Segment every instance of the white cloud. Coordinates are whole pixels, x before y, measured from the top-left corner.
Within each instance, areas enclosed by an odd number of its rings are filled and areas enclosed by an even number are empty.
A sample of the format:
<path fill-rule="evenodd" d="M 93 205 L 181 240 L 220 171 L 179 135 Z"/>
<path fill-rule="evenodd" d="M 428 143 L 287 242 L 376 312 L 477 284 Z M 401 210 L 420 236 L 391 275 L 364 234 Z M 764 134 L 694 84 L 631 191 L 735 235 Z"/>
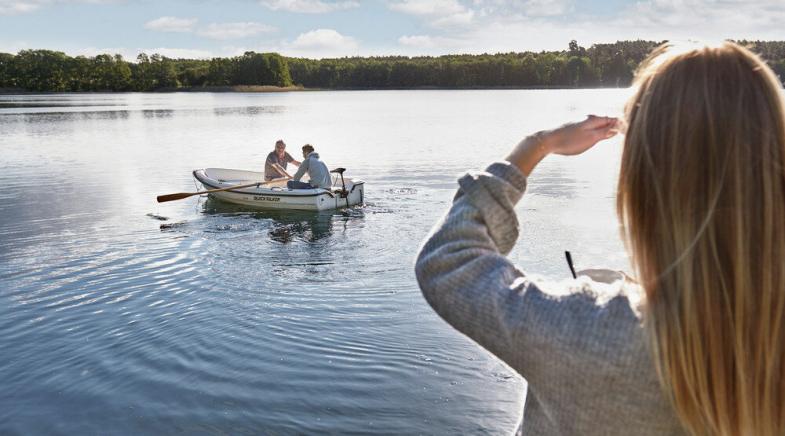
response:
<path fill-rule="evenodd" d="M 359 46 L 358 42 L 353 37 L 345 36 L 332 29 L 317 29 L 299 35 L 293 42 L 284 44 L 283 51 L 301 56 L 320 58 L 328 57 L 347 56 L 357 55 Z"/>
<path fill-rule="evenodd" d="M 785 20 L 785 6 L 781 0 L 648 0 L 640 1 L 626 9 L 607 24 L 618 28 L 619 38 L 642 38 L 659 40 L 666 39 L 698 39 L 702 40 L 739 39 L 772 39 L 781 40 L 783 36 L 782 25 Z"/>
<path fill-rule="evenodd" d="M 480 25 L 461 34 L 461 43 L 459 51 L 469 53 L 488 53 L 551 50 L 563 50 L 567 49 L 569 41 L 575 39 L 584 46 L 596 41 L 612 42 L 619 38 L 609 39 L 603 39 L 614 29 L 605 29 L 591 22 L 587 23 L 554 23 L 547 20 L 522 17 L 514 19 L 493 17 Z"/>
<path fill-rule="evenodd" d="M 128 59 L 135 60 L 137 55 L 140 53 L 144 53 L 151 55 L 156 53 L 166 57 L 176 59 L 176 58 L 193 59 L 208 59 L 216 56 L 211 51 L 195 49 L 173 48 L 160 47 L 156 48 L 140 48 L 136 49 L 134 54 Z"/>
<path fill-rule="evenodd" d="M 460 46 L 461 41 L 457 39 L 426 35 L 410 35 L 412 36 L 405 35 L 398 38 L 398 41 L 401 45 L 415 49 L 428 49 L 422 53 L 430 52 L 430 49 L 442 49 Z"/>
<path fill-rule="evenodd" d="M 390 10 L 425 18 L 430 26 L 438 28 L 463 27 L 470 25 L 473 21 L 475 15 L 475 11 L 466 7 L 457 0 L 400 0 L 387 3 Z"/>
<path fill-rule="evenodd" d="M 168 16 L 164 16 L 147 22 L 144 26 L 147 29 L 164 32 L 191 32 L 199 19 L 193 18 L 181 18 Z"/>
<path fill-rule="evenodd" d="M 391 10 L 413 15 L 426 16 L 432 15 L 445 16 L 465 12 L 466 8 L 456 0 L 404 0 L 395 2 L 388 4 Z"/>
<path fill-rule="evenodd" d="M 428 35 L 413 35 L 411 36 L 401 36 L 398 40 L 399 43 L 406 46 L 417 47 L 421 47 L 432 48 L 437 46 L 435 39 Z"/>
<path fill-rule="evenodd" d="M 572 10 L 572 2 L 569 0 L 527 0 L 521 7 L 522 13 L 530 17 L 547 16 L 553 16 L 564 15 Z"/>
<path fill-rule="evenodd" d="M 459 26 L 466 26 L 472 24 L 475 13 L 473 10 L 468 10 L 466 11 L 453 14 L 438 18 L 432 21 L 431 25 L 435 27 L 443 28 Z"/>
<path fill-rule="evenodd" d="M 10 1 L 0 0 L 0 15 L 14 15 L 32 12 L 40 7 L 44 2 L 40 1 Z"/>
<path fill-rule="evenodd" d="M 30 49 L 31 45 L 28 41 L 20 40 L 13 41 L 0 41 L 0 53 L 4 53 L 15 54 L 22 50 Z"/>
<path fill-rule="evenodd" d="M 785 4 L 780 0 L 648 0 L 639 2 L 627 9 L 625 16 L 631 19 L 637 15 L 640 23 L 662 24 L 671 26 L 698 23 L 710 25 L 715 21 L 720 21 L 719 25 L 724 26 L 730 24 L 732 28 L 740 26 L 768 26 L 781 22 L 785 17 Z"/>
<path fill-rule="evenodd" d="M 563 15 L 570 13 L 573 9 L 574 0 L 474 0 L 475 6 L 480 7 L 480 16 L 490 16 L 514 18 L 535 17 L 547 17 Z"/>
<path fill-rule="evenodd" d="M 114 0 L 0 0 L 0 16 L 5 15 L 15 15 L 34 12 L 42 7 L 57 3 L 94 3 L 98 4 L 103 3 L 109 3 Z"/>
<path fill-rule="evenodd" d="M 199 19 L 193 18 L 162 17 L 145 23 L 144 27 L 151 30 L 166 32 L 176 32 L 185 33 L 196 32 L 198 35 L 213 39 L 222 40 L 245 38 L 263 33 L 273 32 L 277 30 L 275 27 L 259 23 L 251 22 L 211 23 L 198 29 L 194 29 Z"/>
<path fill-rule="evenodd" d="M 212 23 L 198 30 L 197 34 L 208 38 L 221 40 L 236 39 L 240 39 L 264 33 L 270 33 L 277 30 L 275 27 L 255 22 L 236 22 L 234 23 Z"/>
<path fill-rule="evenodd" d="M 360 6 L 359 2 L 355 1 L 333 1 L 311 0 L 264 0 L 260 3 L 273 11 L 283 11 L 301 13 L 324 13 L 355 8 Z"/>
<path fill-rule="evenodd" d="M 692 40 L 750 39 L 779 40 L 783 38 L 782 24 L 785 20 L 785 8 L 781 0 L 639 0 L 612 14 L 601 15 L 574 12 L 574 0 L 473 0 L 471 4 L 475 14 L 471 20 L 464 20 L 461 28 L 437 26 L 439 19 L 454 15 L 461 4 L 446 0 L 416 2 L 399 0 L 389 3 L 391 9 L 425 18 L 431 26 L 439 29 L 438 35 L 409 35 L 398 38 L 398 49 L 404 54 L 420 54 L 469 53 L 554 50 L 566 50 L 569 40 L 574 39 L 587 48 L 590 44 L 640 39 L 653 40 Z M 437 2 L 449 13 L 438 16 Z"/>

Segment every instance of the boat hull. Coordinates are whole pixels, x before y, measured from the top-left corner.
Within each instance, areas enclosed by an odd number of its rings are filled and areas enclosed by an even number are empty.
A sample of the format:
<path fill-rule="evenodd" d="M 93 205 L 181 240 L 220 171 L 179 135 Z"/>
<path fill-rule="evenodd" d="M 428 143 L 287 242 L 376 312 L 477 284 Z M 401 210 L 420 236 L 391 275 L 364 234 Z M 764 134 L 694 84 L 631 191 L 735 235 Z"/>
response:
<path fill-rule="evenodd" d="M 285 181 L 276 182 L 270 185 L 211 193 L 212 197 L 225 202 L 250 207 L 255 209 L 280 210 L 308 210 L 312 211 L 331 210 L 364 204 L 364 182 L 346 178 L 346 195 L 343 194 L 340 179 L 336 180 L 339 186 L 334 186 L 330 189 L 304 189 L 290 190 L 285 187 Z M 193 171 L 194 178 L 207 189 L 218 189 L 263 180 L 263 173 L 246 171 L 211 168 Z"/>

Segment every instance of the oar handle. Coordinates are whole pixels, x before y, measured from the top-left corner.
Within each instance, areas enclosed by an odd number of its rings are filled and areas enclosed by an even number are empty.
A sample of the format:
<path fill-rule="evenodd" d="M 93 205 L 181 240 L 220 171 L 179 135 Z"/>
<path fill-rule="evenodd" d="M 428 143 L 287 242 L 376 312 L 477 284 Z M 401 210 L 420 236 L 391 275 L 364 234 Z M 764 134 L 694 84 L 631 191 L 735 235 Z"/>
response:
<path fill-rule="evenodd" d="M 183 199 L 198 194 L 196 193 L 172 193 L 174 194 L 169 194 L 157 196 L 157 202 L 161 203 L 164 202 L 173 201 Z"/>

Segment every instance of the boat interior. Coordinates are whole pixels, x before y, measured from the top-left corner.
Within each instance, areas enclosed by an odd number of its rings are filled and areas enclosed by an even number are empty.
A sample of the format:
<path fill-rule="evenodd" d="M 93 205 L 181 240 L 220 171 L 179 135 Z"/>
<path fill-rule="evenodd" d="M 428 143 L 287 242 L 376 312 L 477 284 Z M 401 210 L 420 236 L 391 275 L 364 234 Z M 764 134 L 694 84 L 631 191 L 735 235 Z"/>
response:
<path fill-rule="evenodd" d="M 219 182 L 222 184 L 246 184 L 258 181 L 263 180 L 264 173 L 258 172 L 217 168 L 209 168 L 204 170 L 204 175 L 208 178 Z M 287 183 L 288 179 L 284 178 L 265 183 L 264 187 L 270 189 L 287 189 Z M 332 192 L 339 192 L 342 188 L 340 175 L 336 174 L 331 174 L 332 178 Z M 351 190 L 354 183 L 353 179 L 344 176 L 344 180 L 347 190 Z M 307 175 L 302 179 L 303 183 L 308 181 Z"/>

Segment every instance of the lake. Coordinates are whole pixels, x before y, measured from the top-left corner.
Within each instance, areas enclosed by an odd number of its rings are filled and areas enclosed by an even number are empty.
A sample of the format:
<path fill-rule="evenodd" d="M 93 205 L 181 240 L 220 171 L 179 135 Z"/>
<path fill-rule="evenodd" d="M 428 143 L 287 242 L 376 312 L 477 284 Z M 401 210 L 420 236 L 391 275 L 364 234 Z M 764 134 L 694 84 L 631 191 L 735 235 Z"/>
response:
<path fill-rule="evenodd" d="M 256 94 L 229 93 L 0 95 L 0 391 L 0 434 L 291 434 L 295 433 L 496 434 L 513 432 L 520 417 L 527 384 L 517 374 L 441 320 L 420 296 L 412 266 L 420 243 L 449 206 L 459 176 L 502 158 L 524 135 L 590 114 L 620 115 L 629 90 L 602 90 L 476 90 L 307 92 Z M 522 234 L 510 257 L 526 271 L 553 282 L 570 278 L 563 251 L 571 250 L 577 269 L 599 266 L 629 270 L 614 211 L 621 138 L 614 138 L 575 158 L 550 156 L 533 172 L 527 194 L 518 206 Z M 158 205 L 158 194 L 196 190 L 190 171 L 212 166 L 262 171 L 265 157 L 279 137 L 288 143 L 287 151 L 299 159 L 301 145 L 311 142 L 329 167 L 345 166 L 347 176 L 365 179 L 365 207 L 334 213 L 253 212 L 199 197 Z"/>

